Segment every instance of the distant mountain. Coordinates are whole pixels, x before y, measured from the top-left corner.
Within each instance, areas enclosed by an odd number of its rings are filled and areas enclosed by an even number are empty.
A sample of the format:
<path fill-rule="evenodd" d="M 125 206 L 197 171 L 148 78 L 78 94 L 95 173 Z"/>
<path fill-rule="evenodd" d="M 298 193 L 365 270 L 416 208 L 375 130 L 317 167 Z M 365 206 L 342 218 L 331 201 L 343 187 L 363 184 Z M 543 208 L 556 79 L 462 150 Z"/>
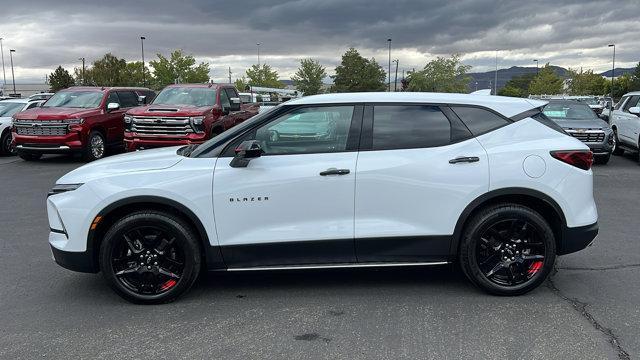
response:
<path fill-rule="evenodd" d="M 633 73 L 635 71 L 635 67 L 631 67 L 633 68 L 616 68 L 615 71 L 615 76 L 621 76 L 621 75 Z M 613 70 L 609 70 L 602 73 L 600 74 L 603 76 L 607 77 L 611 77 L 612 71 Z"/>
<path fill-rule="evenodd" d="M 528 74 L 535 74 L 537 70 L 535 67 L 524 67 L 514 66 L 507 69 L 498 69 L 497 73 L 498 77 L 497 84 L 498 90 L 504 87 L 507 82 L 513 77 Z M 469 88 L 472 92 L 476 90 L 476 81 L 477 83 L 477 89 L 487 89 L 493 87 L 495 76 L 495 71 L 487 71 L 489 72 L 475 73 L 471 73 L 467 74 L 472 78 L 469 84 Z M 551 66 L 551 67 L 557 75 L 563 78 L 568 78 L 568 70 L 564 68 L 556 66 Z"/>

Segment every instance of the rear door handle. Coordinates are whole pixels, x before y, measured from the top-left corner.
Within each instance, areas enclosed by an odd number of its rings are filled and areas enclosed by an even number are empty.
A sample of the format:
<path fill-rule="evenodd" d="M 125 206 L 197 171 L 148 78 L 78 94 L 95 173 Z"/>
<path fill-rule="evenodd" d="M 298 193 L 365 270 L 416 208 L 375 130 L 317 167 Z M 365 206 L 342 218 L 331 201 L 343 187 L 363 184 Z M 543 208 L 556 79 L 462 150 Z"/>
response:
<path fill-rule="evenodd" d="M 326 170 L 321 172 L 320 173 L 321 176 L 336 175 L 346 175 L 350 173 L 350 170 L 348 169 L 342 169 L 330 168 Z"/>
<path fill-rule="evenodd" d="M 477 162 L 480 160 L 479 157 L 470 157 L 460 156 L 462 157 L 457 157 L 453 159 L 449 160 L 450 165 L 451 164 L 462 163 L 468 163 Z"/>

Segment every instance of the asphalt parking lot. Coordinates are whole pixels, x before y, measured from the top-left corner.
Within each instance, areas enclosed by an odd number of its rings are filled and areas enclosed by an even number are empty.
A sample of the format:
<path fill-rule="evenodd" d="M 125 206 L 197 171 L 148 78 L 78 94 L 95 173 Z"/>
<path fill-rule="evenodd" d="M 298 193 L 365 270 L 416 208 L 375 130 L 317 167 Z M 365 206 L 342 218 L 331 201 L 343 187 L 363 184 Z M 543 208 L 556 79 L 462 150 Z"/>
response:
<path fill-rule="evenodd" d="M 557 271 L 546 285 L 524 296 L 508 298 L 487 295 L 472 287 L 455 268 L 308 271 L 302 272 L 206 273 L 191 291 L 175 303 L 159 306 L 138 306 L 127 303 L 110 290 L 99 275 L 74 273 L 53 264 L 47 240 L 48 229 L 44 196 L 57 178 L 82 164 L 67 157 L 52 157 L 31 164 L 16 158 L 0 158 L 0 355 L 2 359 L 66 358 L 95 358 L 118 359 L 145 358 L 339 359 L 404 358 L 440 359 L 525 358 L 548 359 L 615 359 L 640 358 L 640 167 L 633 156 L 614 157 L 608 165 L 595 167 L 595 194 L 599 209 L 601 232 L 592 248 L 559 258 Z"/>

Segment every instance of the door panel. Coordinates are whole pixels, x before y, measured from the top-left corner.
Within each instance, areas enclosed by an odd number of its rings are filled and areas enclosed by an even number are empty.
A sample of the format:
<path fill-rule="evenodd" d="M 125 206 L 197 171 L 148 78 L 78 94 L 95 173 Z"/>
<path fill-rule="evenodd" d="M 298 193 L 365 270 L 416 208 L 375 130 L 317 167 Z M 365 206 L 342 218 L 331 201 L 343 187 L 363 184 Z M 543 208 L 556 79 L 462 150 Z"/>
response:
<path fill-rule="evenodd" d="M 479 195 L 488 191 L 489 179 L 487 155 L 483 147 L 473 138 L 454 144 L 439 147 L 361 152 L 358 158 L 355 209 L 355 233 L 358 262 L 379 261 L 434 261 L 448 257 L 450 241 L 456 222 L 467 204 Z M 460 157 L 477 157 L 479 161 L 452 163 L 448 161 Z"/>

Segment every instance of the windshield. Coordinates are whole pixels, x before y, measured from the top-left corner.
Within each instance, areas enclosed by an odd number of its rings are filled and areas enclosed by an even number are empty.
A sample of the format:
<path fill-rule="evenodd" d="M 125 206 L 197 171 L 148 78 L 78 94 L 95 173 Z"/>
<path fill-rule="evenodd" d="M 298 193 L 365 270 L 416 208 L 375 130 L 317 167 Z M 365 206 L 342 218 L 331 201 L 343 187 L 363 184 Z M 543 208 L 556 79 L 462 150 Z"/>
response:
<path fill-rule="evenodd" d="M 103 97 L 103 93 L 99 91 L 63 91 L 57 93 L 50 98 L 42 107 L 45 108 L 61 107 L 68 108 L 98 108 Z"/>
<path fill-rule="evenodd" d="M 0 117 L 8 117 L 12 116 L 23 108 L 25 104 L 24 103 L 10 102 L 0 102 Z"/>
<path fill-rule="evenodd" d="M 216 99 L 216 92 L 215 88 L 199 88 L 177 87 L 171 87 L 163 89 L 154 100 L 152 104 L 175 105 L 188 105 L 200 107 L 211 106 L 215 105 Z"/>
<path fill-rule="evenodd" d="M 577 100 L 579 101 L 586 104 L 591 105 L 598 105 L 598 102 L 593 98 L 582 98 Z"/>
<path fill-rule="evenodd" d="M 591 120 L 597 117 L 596 116 L 589 106 L 585 104 L 581 103 L 571 103 L 567 102 L 559 103 L 554 103 L 552 102 L 545 106 L 543 112 L 545 115 L 553 119 L 580 120 Z"/>

